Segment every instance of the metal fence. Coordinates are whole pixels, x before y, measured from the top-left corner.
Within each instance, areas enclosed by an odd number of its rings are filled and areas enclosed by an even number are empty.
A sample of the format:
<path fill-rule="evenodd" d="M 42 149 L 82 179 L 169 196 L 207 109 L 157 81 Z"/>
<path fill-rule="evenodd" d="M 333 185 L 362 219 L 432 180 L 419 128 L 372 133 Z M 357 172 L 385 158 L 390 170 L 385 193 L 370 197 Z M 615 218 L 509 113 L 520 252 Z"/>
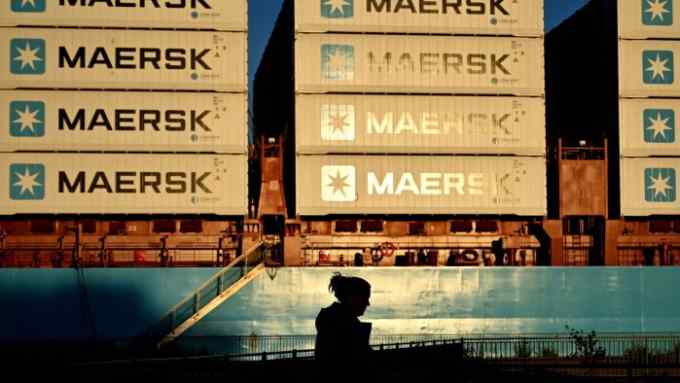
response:
<path fill-rule="evenodd" d="M 556 360 L 561 359 L 584 360 L 610 365 L 623 364 L 659 365 L 676 364 L 680 367 L 680 334 L 627 334 L 574 332 L 570 334 L 547 334 L 496 336 L 468 336 L 462 337 L 454 335 L 394 335 L 372 336 L 371 341 L 372 348 L 376 351 L 392 349 L 396 347 L 426 347 L 452 341 L 463 342 L 466 357 L 490 360 Z M 232 345 L 229 357 L 253 360 L 262 360 L 273 355 L 303 356 L 313 352 L 315 336 L 302 336 L 230 337 L 224 341 Z"/>

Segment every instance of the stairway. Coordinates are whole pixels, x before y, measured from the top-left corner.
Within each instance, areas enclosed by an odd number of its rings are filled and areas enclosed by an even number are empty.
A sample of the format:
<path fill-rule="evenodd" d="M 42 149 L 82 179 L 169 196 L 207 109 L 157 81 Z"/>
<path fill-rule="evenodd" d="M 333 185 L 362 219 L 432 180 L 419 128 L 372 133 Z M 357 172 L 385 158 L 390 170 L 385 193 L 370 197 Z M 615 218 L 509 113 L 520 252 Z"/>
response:
<path fill-rule="evenodd" d="M 148 329 L 137 339 L 138 343 L 148 345 L 152 344 L 158 349 L 178 338 L 185 332 L 245 286 L 264 270 L 264 242 L 260 241 L 245 253 L 235 259 L 228 265 L 214 275 L 202 285 L 193 291 L 184 299 L 172 308 L 155 324 Z"/>

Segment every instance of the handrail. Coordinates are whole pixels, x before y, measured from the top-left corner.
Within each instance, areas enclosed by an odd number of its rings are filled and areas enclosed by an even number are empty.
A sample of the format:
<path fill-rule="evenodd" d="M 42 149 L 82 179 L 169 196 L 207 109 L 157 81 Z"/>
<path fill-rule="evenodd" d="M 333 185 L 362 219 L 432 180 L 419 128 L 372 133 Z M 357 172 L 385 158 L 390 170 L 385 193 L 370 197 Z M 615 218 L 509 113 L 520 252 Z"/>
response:
<path fill-rule="evenodd" d="M 175 326 L 175 319 L 179 310 L 189 304 L 193 304 L 195 312 L 205 307 L 207 303 L 201 305 L 202 292 L 216 283 L 219 283 L 217 296 L 223 291 L 223 282 L 222 277 L 243 261 L 244 269 L 241 275 L 244 276 L 248 274 L 248 258 L 253 254 L 260 250 L 264 243 L 263 241 L 259 241 L 243 254 L 236 258 L 206 281 L 190 293 L 178 303 L 171 308 L 153 325 L 142 334 L 142 338 L 153 338 L 157 336 L 158 327 L 166 323 L 170 319 L 170 327 Z M 256 259 L 254 263 L 258 263 L 263 260 L 261 256 Z M 159 336 L 161 337 L 165 336 L 166 332 Z M 168 334 L 173 329 L 168 329 Z"/>

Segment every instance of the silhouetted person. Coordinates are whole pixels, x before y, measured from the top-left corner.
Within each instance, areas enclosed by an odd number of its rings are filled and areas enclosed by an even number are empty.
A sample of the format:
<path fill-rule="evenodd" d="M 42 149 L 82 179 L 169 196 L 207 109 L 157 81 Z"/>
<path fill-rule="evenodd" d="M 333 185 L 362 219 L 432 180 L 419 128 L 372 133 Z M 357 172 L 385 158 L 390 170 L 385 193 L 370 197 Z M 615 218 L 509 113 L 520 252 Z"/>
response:
<path fill-rule="evenodd" d="M 369 303 L 371 285 L 363 278 L 343 276 L 339 273 L 335 273 L 330 281 L 329 290 L 333 292 L 338 301 L 325 308 L 321 309 L 316 319 L 316 326 L 317 332 L 315 348 L 315 357 L 323 375 L 336 381 L 347 378 L 363 376 L 360 371 L 364 370 L 363 364 L 347 363 L 366 361 L 370 355 L 369 339 L 371 330 L 371 323 L 359 322 L 358 317 L 363 315 Z"/>

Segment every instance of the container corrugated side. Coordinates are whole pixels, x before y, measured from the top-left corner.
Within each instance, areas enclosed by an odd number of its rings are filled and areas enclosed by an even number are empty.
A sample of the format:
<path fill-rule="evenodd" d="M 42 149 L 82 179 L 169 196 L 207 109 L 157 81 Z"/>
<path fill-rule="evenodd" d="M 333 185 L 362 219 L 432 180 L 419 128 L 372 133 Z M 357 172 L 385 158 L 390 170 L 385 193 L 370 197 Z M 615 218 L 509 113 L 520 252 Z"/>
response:
<path fill-rule="evenodd" d="M 4 190 L 0 204 L 0 214 L 200 214 L 245 215 L 247 211 L 247 155 L 161 155 L 139 154 L 51 154 L 27 153 L 23 154 L 0 154 L 0 187 Z"/>
<path fill-rule="evenodd" d="M 634 156 L 638 157 L 653 156 L 680 156 L 680 145 L 677 128 L 677 124 L 680 120 L 680 100 L 676 99 L 621 99 L 619 108 L 620 118 L 619 128 L 620 136 L 620 156 Z"/>
<path fill-rule="evenodd" d="M 101 31 L 88 31 L 72 29 L 38 29 L 2 28 L 0 32 L 0 52 L 6 52 L 7 59 L 0 64 L 0 89 L 31 88 L 60 88 L 69 89 L 82 88 L 200 90 L 247 92 L 247 33 L 236 32 L 154 31 L 119 30 Z"/>
<path fill-rule="evenodd" d="M 618 34 L 620 38 L 629 39 L 668 38 L 680 39 L 680 13 L 677 8 L 673 9 L 674 0 L 642 0 L 638 1 L 626 0 L 618 0 Z"/>
<path fill-rule="evenodd" d="M 351 32 L 451 34 L 529 36 L 534 37 L 542 36 L 544 32 L 543 19 L 543 0 L 507 1 L 485 1 L 469 2 L 441 1 L 354 0 L 350 1 L 339 1 L 321 0 L 321 7 L 318 0 L 295 0 L 295 28 L 297 32 Z"/>
<path fill-rule="evenodd" d="M 678 175 L 680 171 L 680 158 L 622 158 L 620 162 L 621 216 L 630 216 L 673 215 L 680 214 L 680 201 L 678 197 Z"/>
<path fill-rule="evenodd" d="M 640 40 L 641 41 L 619 40 L 619 92 L 622 97 L 680 97 L 680 77 L 676 75 L 680 58 L 680 41 Z M 605 70 L 607 69 L 595 68 L 592 70 Z"/>
<path fill-rule="evenodd" d="M 296 160 L 296 197 L 297 215 L 364 214 L 508 214 L 526 216 L 543 216 L 546 212 L 546 160 L 541 157 L 467 156 L 321 156 L 297 155 Z"/>
<path fill-rule="evenodd" d="M 0 8 L 0 26 L 18 26 L 22 25 L 39 26 L 69 26 L 102 27 L 159 28 L 210 29 L 230 31 L 247 31 L 247 0 L 227 0 L 137 1 L 47 0 L 26 1 L 12 0 L 10 5 Z"/>
<path fill-rule="evenodd" d="M 339 153 L 399 153 L 412 154 L 419 153 L 474 154 L 478 153 L 532 155 L 545 155 L 545 104 L 543 98 L 513 97 L 414 96 L 344 95 L 305 95 L 296 95 L 296 152 L 310 154 Z"/>
<path fill-rule="evenodd" d="M 9 128 L 0 132 L 0 151 L 138 151 L 175 152 L 205 152 L 247 154 L 247 95 L 242 93 L 104 92 L 34 91 L 0 91 L 0 121 L 9 121 Z"/>
<path fill-rule="evenodd" d="M 540 96 L 544 94 L 544 74 L 543 39 L 499 37 L 397 36 L 393 35 L 301 34 L 296 36 L 295 51 L 295 71 L 296 91 L 305 93 L 348 92 L 371 93 L 421 93 L 517 95 Z"/>

